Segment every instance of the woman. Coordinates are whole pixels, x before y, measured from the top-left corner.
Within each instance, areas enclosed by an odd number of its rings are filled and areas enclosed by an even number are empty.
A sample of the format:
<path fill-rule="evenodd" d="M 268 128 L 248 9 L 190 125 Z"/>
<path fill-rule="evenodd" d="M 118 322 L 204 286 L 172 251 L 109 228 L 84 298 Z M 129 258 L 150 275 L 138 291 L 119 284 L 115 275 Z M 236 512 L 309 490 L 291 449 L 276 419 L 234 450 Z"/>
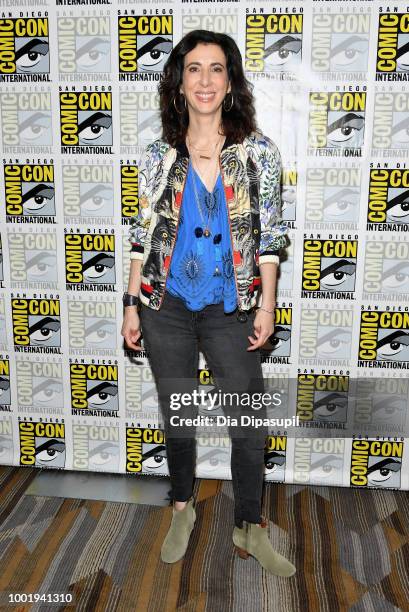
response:
<path fill-rule="evenodd" d="M 280 155 L 275 144 L 256 130 L 253 99 L 243 71 L 240 52 L 234 40 L 227 35 L 198 30 L 186 35 L 173 50 L 164 68 L 164 77 L 159 87 L 163 139 L 148 145 L 140 165 L 139 178 L 139 212 L 131 231 L 131 266 L 128 291 L 124 296 L 125 312 L 122 333 L 128 346 L 138 351 L 142 326 L 144 342 L 156 382 L 166 437 L 166 447 L 173 501 L 172 523 L 161 549 L 161 559 L 169 564 L 178 561 L 185 553 L 196 516 L 192 494 L 195 468 L 195 440 L 193 428 L 178 428 L 171 423 L 170 395 L 176 392 L 192 392 L 196 386 L 199 349 L 203 352 L 220 390 L 252 393 L 263 388 L 259 349 L 273 332 L 278 249 L 286 245 L 286 227 L 280 223 Z M 231 469 L 235 503 L 233 541 L 241 558 L 253 555 L 268 572 L 289 577 L 296 568 L 272 548 L 267 535 L 267 522 L 261 516 L 266 428 L 238 428 L 229 429 L 232 441 Z M 233 401 L 224 403 L 223 410 L 231 416 L 243 409 Z M 255 311 L 260 287 L 262 291 L 260 307 Z M 185 406 L 179 416 L 193 415 Z"/>

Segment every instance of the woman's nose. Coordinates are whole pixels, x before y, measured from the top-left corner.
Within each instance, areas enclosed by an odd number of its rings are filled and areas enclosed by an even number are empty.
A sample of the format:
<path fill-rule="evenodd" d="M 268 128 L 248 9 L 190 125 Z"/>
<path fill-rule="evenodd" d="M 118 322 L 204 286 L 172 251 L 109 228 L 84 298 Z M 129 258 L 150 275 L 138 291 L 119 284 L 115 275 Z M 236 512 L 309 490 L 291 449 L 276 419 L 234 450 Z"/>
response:
<path fill-rule="evenodd" d="M 211 76 L 209 71 L 205 69 L 204 68 L 201 72 L 200 79 L 200 83 L 204 86 L 206 86 L 210 81 Z"/>

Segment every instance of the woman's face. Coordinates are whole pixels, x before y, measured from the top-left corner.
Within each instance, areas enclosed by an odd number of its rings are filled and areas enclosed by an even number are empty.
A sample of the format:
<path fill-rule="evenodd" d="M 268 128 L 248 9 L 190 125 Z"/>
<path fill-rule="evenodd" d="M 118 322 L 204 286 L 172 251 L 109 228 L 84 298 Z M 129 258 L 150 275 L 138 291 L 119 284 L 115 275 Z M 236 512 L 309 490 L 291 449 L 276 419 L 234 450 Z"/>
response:
<path fill-rule="evenodd" d="M 231 89 L 228 77 L 225 54 L 221 48 L 216 44 L 208 43 L 210 44 L 199 43 L 194 49 L 187 53 L 184 59 L 184 67 L 182 83 L 179 91 L 184 94 L 188 105 L 189 116 L 196 115 L 208 115 L 221 113 L 221 105 L 226 94 Z"/>

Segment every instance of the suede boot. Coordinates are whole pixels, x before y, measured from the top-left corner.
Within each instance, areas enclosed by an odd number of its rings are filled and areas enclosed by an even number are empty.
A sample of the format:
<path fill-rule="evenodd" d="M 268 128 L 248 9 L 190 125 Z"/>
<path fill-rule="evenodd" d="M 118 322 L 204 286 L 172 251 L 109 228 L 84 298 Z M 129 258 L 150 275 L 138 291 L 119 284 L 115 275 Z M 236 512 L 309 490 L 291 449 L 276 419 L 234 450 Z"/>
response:
<path fill-rule="evenodd" d="M 255 557 L 266 571 L 274 575 L 286 577 L 292 576 L 296 571 L 296 567 L 284 557 L 273 549 L 268 536 L 268 522 L 263 518 L 262 523 L 259 525 L 243 521 L 243 526 L 241 529 L 236 526 L 233 531 L 233 540 L 238 554 L 242 559 L 247 559 L 249 554 Z"/>
<path fill-rule="evenodd" d="M 168 532 L 163 542 L 161 549 L 161 558 L 164 563 L 174 563 L 180 560 L 185 554 L 196 517 L 193 497 L 191 497 L 182 511 L 173 509 L 172 521 Z"/>

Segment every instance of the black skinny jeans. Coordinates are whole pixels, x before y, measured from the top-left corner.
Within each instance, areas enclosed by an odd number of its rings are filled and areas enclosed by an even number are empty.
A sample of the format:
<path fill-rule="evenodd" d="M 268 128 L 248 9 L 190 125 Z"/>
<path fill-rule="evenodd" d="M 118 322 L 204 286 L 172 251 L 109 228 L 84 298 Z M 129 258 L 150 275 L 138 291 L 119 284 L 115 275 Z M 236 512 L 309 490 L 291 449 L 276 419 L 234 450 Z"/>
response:
<path fill-rule="evenodd" d="M 197 387 L 199 347 L 203 353 L 219 390 L 225 392 L 263 392 L 263 382 L 259 350 L 247 351 L 249 344 L 248 336 L 253 334 L 254 313 L 248 313 L 248 320 L 243 323 L 238 321 L 236 312 L 225 315 L 222 304 L 210 305 L 198 312 L 189 311 L 182 301 L 166 292 L 161 308 L 157 311 L 143 305 L 141 312 L 141 323 L 143 338 L 156 384 L 165 431 L 167 456 L 173 500 L 184 501 L 192 496 L 196 458 L 195 428 L 190 427 L 187 435 L 176 432 L 169 419 L 175 414 L 192 417 L 197 416 L 197 410 L 183 409 L 176 412 L 170 409 L 170 394 L 177 392 L 190 392 Z M 242 428 L 228 427 L 232 445 L 231 469 L 235 503 L 234 520 L 237 527 L 242 527 L 243 520 L 253 523 L 261 522 L 261 506 L 264 472 L 264 447 L 268 431 L 266 427 L 247 426 Z M 240 406 L 233 402 L 227 407 L 222 406 L 225 416 L 237 417 Z M 247 408 L 243 412 L 265 418 L 265 409 L 253 411 Z"/>

